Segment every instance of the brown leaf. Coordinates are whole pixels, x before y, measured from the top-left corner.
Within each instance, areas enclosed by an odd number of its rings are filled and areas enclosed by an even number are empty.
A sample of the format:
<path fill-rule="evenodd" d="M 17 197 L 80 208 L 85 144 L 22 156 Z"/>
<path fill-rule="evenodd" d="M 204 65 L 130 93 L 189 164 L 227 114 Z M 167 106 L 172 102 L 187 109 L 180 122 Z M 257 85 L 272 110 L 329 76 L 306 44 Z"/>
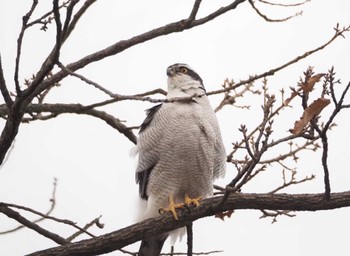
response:
<path fill-rule="evenodd" d="M 314 85 L 326 74 L 321 73 L 319 74 L 317 74 L 309 78 L 301 87 L 301 89 L 302 89 L 304 93 L 308 93 L 312 91 L 314 87 Z"/>
<path fill-rule="evenodd" d="M 311 77 L 304 83 L 303 83 L 297 91 L 293 91 L 291 95 L 288 99 L 285 100 L 284 105 L 288 105 L 294 97 L 298 95 L 298 92 L 303 91 L 304 94 L 306 94 L 310 93 L 313 89 L 315 84 L 326 74 L 322 73 L 319 73 L 321 74 L 317 74 Z"/>
<path fill-rule="evenodd" d="M 216 214 L 215 215 L 216 218 L 219 218 L 224 221 L 225 217 L 226 217 L 230 218 L 232 214 L 234 211 L 232 210 L 226 210 L 228 211 L 218 213 Z"/>
<path fill-rule="evenodd" d="M 294 129 L 292 129 L 289 131 L 295 135 L 299 134 L 306 126 L 309 122 L 312 119 L 321 113 L 321 112 L 330 102 L 330 100 L 325 98 L 320 98 L 316 100 L 305 109 L 303 114 L 300 120 L 296 121 L 294 125 Z"/>

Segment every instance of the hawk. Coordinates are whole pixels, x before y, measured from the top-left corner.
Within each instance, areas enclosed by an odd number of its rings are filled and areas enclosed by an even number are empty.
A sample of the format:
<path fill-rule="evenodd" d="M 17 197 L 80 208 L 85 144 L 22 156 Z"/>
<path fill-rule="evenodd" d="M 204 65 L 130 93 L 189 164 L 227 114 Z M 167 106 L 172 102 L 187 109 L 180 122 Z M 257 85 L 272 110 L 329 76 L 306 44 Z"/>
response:
<path fill-rule="evenodd" d="M 213 193 L 213 181 L 224 174 L 225 170 L 226 155 L 217 119 L 207 97 L 201 77 L 188 65 L 178 63 L 167 67 L 168 85 L 168 91 L 166 101 L 147 110 L 147 116 L 140 128 L 139 137 L 136 148 L 138 155 L 138 163 L 136 171 L 136 181 L 139 185 L 140 198 L 147 201 L 147 206 L 142 217 L 144 219 L 158 216 L 160 212 L 170 211 L 177 220 L 176 208 L 192 204 L 198 205 L 201 198 L 210 197 Z M 163 234 L 158 236 L 145 239 L 140 246 L 139 256 L 159 256 L 164 242 L 169 234 Z"/>

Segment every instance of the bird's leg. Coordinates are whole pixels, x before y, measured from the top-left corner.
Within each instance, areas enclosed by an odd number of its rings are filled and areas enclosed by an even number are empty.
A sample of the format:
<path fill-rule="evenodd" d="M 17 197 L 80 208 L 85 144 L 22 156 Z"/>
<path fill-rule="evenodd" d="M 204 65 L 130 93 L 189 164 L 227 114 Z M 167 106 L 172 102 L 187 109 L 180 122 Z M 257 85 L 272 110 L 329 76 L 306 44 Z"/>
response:
<path fill-rule="evenodd" d="M 159 209 L 159 213 L 162 214 L 165 212 L 171 212 L 175 220 L 178 220 L 178 215 L 177 217 L 176 209 L 185 207 L 183 203 L 179 204 L 175 204 L 173 197 L 173 196 L 172 192 L 169 196 L 169 206 L 166 208 L 161 208 Z"/>
<path fill-rule="evenodd" d="M 200 205 L 199 201 L 203 199 L 203 196 L 202 196 L 195 198 L 190 198 L 186 192 L 185 197 L 185 203 L 188 207 L 189 206 L 193 205 L 198 206 Z"/>

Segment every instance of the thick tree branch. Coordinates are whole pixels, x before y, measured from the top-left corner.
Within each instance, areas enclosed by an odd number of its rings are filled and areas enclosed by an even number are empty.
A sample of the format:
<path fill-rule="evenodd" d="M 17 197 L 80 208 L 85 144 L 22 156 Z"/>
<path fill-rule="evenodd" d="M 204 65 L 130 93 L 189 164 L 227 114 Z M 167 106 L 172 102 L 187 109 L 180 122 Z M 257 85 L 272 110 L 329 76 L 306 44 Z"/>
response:
<path fill-rule="evenodd" d="M 159 234 L 165 232 L 181 227 L 185 226 L 198 219 L 205 217 L 212 216 L 223 211 L 240 209 L 273 210 L 308 211 L 328 210 L 350 206 L 350 191 L 339 193 L 331 193 L 331 200 L 325 200 L 324 194 L 243 194 L 231 194 L 223 204 L 221 204 L 223 197 L 216 197 L 203 200 L 201 206 L 191 209 L 190 214 L 187 210 L 178 212 L 179 217 L 179 221 L 175 221 L 171 214 L 165 214 L 155 218 L 149 219 L 114 232 L 109 233 L 98 237 L 40 251 L 30 254 L 31 256 L 56 255 L 64 256 L 65 255 L 82 255 L 86 256 L 91 255 L 97 255 L 114 251 L 122 248 L 127 245 L 131 244 L 151 235 Z"/>

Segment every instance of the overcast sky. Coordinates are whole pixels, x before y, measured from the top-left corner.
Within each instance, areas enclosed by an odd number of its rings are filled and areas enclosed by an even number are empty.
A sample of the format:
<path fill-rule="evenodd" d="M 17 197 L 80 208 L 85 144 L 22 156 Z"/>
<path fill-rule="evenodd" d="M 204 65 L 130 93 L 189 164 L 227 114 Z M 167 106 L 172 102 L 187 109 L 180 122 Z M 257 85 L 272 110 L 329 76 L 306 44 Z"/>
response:
<path fill-rule="evenodd" d="M 118 94 L 135 94 L 158 88 L 166 89 L 166 67 L 177 62 L 189 63 L 201 76 L 208 91 L 219 89 L 225 78 L 241 80 L 283 64 L 296 57 L 323 44 L 333 36 L 335 24 L 340 23 L 340 27 L 350 25 L 350 2 L 341 0 L 327 1 L 314 0 L 304 5 L 292 8 L 262 6 L 262 10 L 273 18 L 282 18 L 303 10 L 303 15 L 282 23 L 268 23 L 258 16 L 247 3 L 205 25 L 180 33 L 176 33 L 147 42 L 91 65 L 77 72 Z M 129 152 L 133 145 L 124 137 L 103 122 L 87 116 L 65 115 L 52 120 L 22 124 L 10 156 L 0 170 L 0 201 L 24 205 L 43 212 L 49 209 L 54 177 L 58 179 L 54 216 L 79 222 L 81 226 L 102 214 L 103 230 L 91 229 L 96 235 L 110 232 L 134 223 L 138 204 L 138 188 L 134 182 L 135 159 L 130 157 Z M 197 252 L 217 250 L 225 250 L 220 255 L 267 255 L 271 256 L 320 255 L 348 255 L 348 245 L 350 225 L 348 209 L 311 213 L 298 213 L 295 218 L 280 217 L 277 223 L 271 225 L 271 219 L 259 219 L 261 213 L 256 211 L 236 211 L 232 217 L 224 222 L 212 217 L 197 221 L 194 225 L 194 248 Z M 61 62 L 67 64 L 119 41 L 188 16 L 194 1 L 187 0 L 159 1 L 130 1 L 98 0 L 82 19 L 62 49 Z M 318 74 L 326 71 L 334 65 L 339 79 L 345 84 L 350 81 L 350 34 L 346 34 L 346 39 L 340 38 L 324 50 L 269 78 L 269 87 L 273 93 L 294 86 L 308 66 L 313 66 Z M 31 1 L 3 0 L 0 9 L 0 51 L 7 83 L 13 92 L 13 76 L 16 51 L 16 43 L 23 16 L 29 9 Z M 330 161 L 332 191 L 349 191 L 350 179 L 348 167 L 350 135 L 349 113 L 345 112 L 335 121 L 339 124 L 330 134 Z M 38 69 L 54 42 L 54 25 L 46 32 L 34 28 L 25 36 L 21 63 L 20 80 L 31 77 Z M 218 115 L 227 151 L 231 151 L 231 143 L 239 139 L 238 126 L 243 123 L 253 126 L 260 113 L 261 98 L 258 102 L 242 99 L 241 104 L 255 104 L 251 111 L 226 107 Z M 106 95 L 74 78 L 68 78 L 47 97 L 47 102 L 88 104 L 106 99 Z M 0 255 L 21 255 L 57 245 L 30 230 L 22 230 L 15 233 L 0 237 Z M 319 163 L 320 155 L 308 153 L 298 162 L 299 178 L 313 174 L 317 177 L 314 181 L 293 188 L 287 191 L 298 193 L 323 191 L 323 173 Z M 151 107 L 151 103 L 126 102 L 110 106 L 105 110 L 131 125 L 139 125 L 145 116 L 144 109 Z M 285 135 L 301 113 L 293 109 L 287 112 L 294 116 L 282 116 L 277 131 Z M 263 192 L 269 190 L 273 172 L 248 186 L 245 192 Z M 66 237 L 76 231 L 66 226 L 48 221 L 41 224 L 46 228 Z M 231 1 L 208 1 L 204 1 L 197 16 L 201 17 Z M 40 1 L 34 17 L 39 17 L 50 8 L 51 1 Z M 0 231 L 15 227 L 16 223 L 0 215 Z M 226 178 L 217 184 L 226 184 L 233 176 L 233 166 L 229 166 Z M 217 105 L 222 96 L 210 98 L 213 106 Z M 186 245 L 183 241 L 175 247 L 185 252 Z M 134 245 L 128 248 L 134 252 L 139 246 Z M 122 255 L 116 251 L 113 255 Z"/>

